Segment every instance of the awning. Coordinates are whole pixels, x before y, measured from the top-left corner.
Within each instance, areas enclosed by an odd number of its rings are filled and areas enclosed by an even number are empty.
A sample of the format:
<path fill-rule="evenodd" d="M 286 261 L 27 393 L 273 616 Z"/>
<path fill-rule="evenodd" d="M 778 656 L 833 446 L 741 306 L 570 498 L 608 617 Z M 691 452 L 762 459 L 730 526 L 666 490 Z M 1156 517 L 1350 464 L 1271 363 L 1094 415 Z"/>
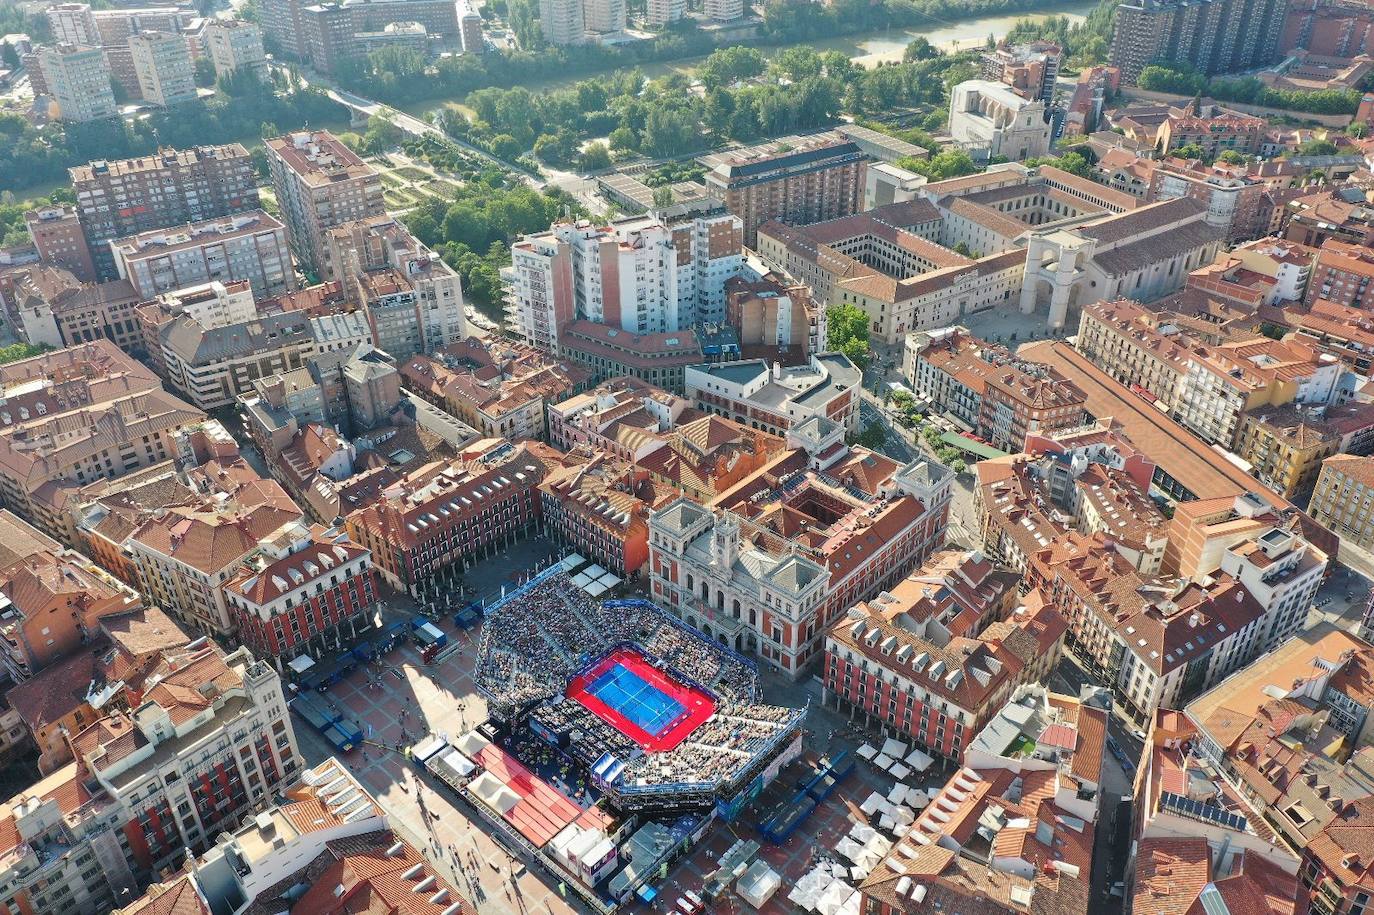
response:
<path fill-rule="evenodd" d="M 303 654 L 289 661 L 288 667 L 294 672 L 298 674 L 302 673 L 315 665 L 315 660 L 308 655 Z"/>

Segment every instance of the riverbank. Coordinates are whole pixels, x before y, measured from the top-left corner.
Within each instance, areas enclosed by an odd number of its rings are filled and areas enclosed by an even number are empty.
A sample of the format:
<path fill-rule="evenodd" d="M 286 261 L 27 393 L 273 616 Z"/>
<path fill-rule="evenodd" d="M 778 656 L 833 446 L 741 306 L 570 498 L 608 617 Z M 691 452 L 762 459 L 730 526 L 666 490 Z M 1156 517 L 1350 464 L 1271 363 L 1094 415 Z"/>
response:
<path fill-rule="evenodd" d="M 980 16 L 967 19 L 951 19 L 937 29 L 909 28 L 892 28 L 813 41 L 773 44 L 756 41 L 739 43 L 758 48 L 765 57 L 770 59 L 794 47 L 809 47 L 820 53 L 839 51 L 861 66 L 871 68 L 885 63 L 900 62 L 908 44 L 918 37 L 924 37 L 939 49 L 952 52 L 985 46 L 989 38 L 996 40 L 1004 37 L 1014 24 L 1023 20 L 1039 22 L 1061 16 L 1076 24 L 1083 21 L 1098 4 L 1093 0 L 1049 4 L 1040 11 Z M 619 70 L 637 69 L 651 79 L 674 74 L 692 76 L 706 59 L 706 54 L 672 60 L 523 81 L 519 84 L 537 94 L 571 87 L 579 82 Z M 407 113 L 419 117 L 442 107 L 456 108 L 470 114 L 459 98 L 447 99 L 429 99 L 398 107 Z"/>

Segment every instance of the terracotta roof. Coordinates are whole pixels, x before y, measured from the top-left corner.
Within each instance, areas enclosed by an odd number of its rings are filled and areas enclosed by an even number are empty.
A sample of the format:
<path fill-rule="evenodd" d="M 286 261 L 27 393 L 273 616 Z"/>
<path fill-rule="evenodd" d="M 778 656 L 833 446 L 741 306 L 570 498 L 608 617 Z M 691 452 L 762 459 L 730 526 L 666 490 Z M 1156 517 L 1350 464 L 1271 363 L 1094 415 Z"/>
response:
<path fill-rule="evenodd" d="M 258 542 L 286 525 L 302 520 L 300 509 L 289 510 L 268 503 L 239 509 L 230 513 L 189 507 L 173 507 L 162 517 L 146 521 L 129 539 L 137 548 L 171 558 L 207 574 L 222 572 L 257 547 Z"/>
<path fill-rule="evenodd" d="M 200 894 L 196 885 L 189 875 L 184 875 L 165 883 L 158 883 L 151 885 L 142 897 L 130 905 L 113 911 L 112 915 L 210 915 L 210 908 L 207 902 Z"/>

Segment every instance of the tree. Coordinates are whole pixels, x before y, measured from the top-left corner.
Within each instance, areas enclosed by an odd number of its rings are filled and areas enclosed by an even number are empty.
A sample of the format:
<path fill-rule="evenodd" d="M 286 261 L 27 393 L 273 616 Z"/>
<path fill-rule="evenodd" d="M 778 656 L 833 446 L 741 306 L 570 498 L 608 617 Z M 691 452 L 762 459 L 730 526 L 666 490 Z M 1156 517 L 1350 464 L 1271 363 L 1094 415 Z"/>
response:
<path fill-rule="evenodd" d="M 609 150 L 604 142 L 597 141 L 586 147 L 581 153 L 579 161 L 579 167 L 581 171 L 586 172 L 600 171 L 609 168 L 612 164 Z"/>
<path fill-rule="evenodd" d="M 1217 157 L 1217 161 L 1224 164 L 1237 165 L 1243 165 L 1246 161 L 1246 156 L 1238 151 L 1232 149 L 1228 149 L 1221 152 Z"/>
<path fill-rule="evenodd" d="M 652 199 L 654 208 L 663 208 L 671 205 L 674 200 L 674 195 L 670 186 L 665 185 L 653 189 Z"/>
<path fill-rule="evenodd" d="M 368 120 L 366 132 L 362 139 L 362 148 L 366 154 L 375 155 L 399 145 L 405 135 L 404 131 L 389 119 L 380 115 L 371 115 Z"/>
<path fill-rule="evenodd" d="M 966 242 L 962 240 L 956 243 L 952 250 L 966 257 L 971 257 L 972 252 Z"/>
<path fill-rule="evenodd" d="M 633 130 L 627 127 L 621 126 L 612 131 L 607 138 L 612 149 L 634 152 L 638 150 L 639 142 Z"/>
<path fill-rule="evenodd" d="M 1336 155 L 1339 151 L 1338 147 L 1329 140 L 1321 139 L 1311 139 L 1301 144 L 1296 151 L 1297 155 L 1304 156 L 1325 156 Z"/>
<path fill-rule="evenodd" d="M 882 422 L 876 420 L 868 423 L 856 439 L 856 443 L 863 447 L 876 450 L 886 442 L 886 431 Z"/>
<path fill-rule="evenodd" d="M 491 139 L 489 146 L 490 151 L 498 158 L 508 161 L 513 161 L 522 153 L 522 146 L 514 137 L 508 134 L 499 134 Z"/>
<path fill-rule="evenodd" d="M 0 43 L 0 62 L 3 62 L 5 68 L 13 71 L 19 69 L 21 63 L 19 55 L 13 46 L 9 42 Z"/>
<path fill-rule="evenodd" d="M 794 83 L 821 75 L 823 64 L 822 58 L 813 48 L 806 46 L 798 46 L 785 49 L 773 61 L 772 66 L 778 71 L 788 76 Z"/>
<path fill-rule="evenodd" d="M 918 36 L 909 43 L 904 50 L 903 59 L 907 63 L 923 60 L 929 60 L 940 56 L 940 51 L 931 44 L 928 39 L 923 36 Z"/>
<path fill-rule="evenodd" d="M 694 117 L 689 108 L 656 106 L 648 114 L 642 141 L 643 151 L 655 156 L 664 156 L 694 150 L 701 146 L 701 136 Z"/>
<path fill-rule="evenodd" d="M 1205 149 L 1200 144 L 1192 143 L 1176 148 L 1173 152 L 1174 156 L 1185 159 L 1207 161 L 1208 157 Z"/>
<path fill-rule="evenodd" d="M 194 79 L 196 87 L 207 88 L 215 86 L 216 74 L 213 62 L 208 56 L 197 57 L 194 63 Z"/>
<path fill-rule="evenodd" d="M 826 314 L 827 322 L 827 349 L 845 354 L 860 369 L 867 367 L 869 360 L 869 328 L 868 317 L 865 311 L 857 305 L 849 304 L 840 304 L 829 307 Z"/>

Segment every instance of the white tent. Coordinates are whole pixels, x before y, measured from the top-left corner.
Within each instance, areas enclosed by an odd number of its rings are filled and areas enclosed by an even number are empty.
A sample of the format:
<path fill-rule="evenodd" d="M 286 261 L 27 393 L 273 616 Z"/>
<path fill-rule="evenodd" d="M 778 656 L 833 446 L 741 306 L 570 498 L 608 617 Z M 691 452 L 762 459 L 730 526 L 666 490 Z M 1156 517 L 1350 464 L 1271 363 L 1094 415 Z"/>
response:
<path fill-rule="evenodd" d="M 877 750 L 871 745 L 865 742 L 856 752 L 858 756 L 866 760 L 872 760 L 877 754 Z"/>
<path fill-rule="evenodd" d="M 917 811 L 923 810 L 930 802 L 930 798 L 927 793 L 918 789 L 908 794 L 905 804 Z"/>
<path fill-rule="evenodd" d="M 908 748 L 906 744 L 900 741 L 891 738 L 887 738 L 882 747 L 882 752 L 887 755 L 900 759 L 907 754 Z"/>
<path fill-rule="evenodd" d="M 847 836 L 842 838 L 835 844 L 834 851 L 840 856 L 848 860 L 853 861 L 861 854 L 863 848 L 862 844 Z"/>
<path fill-rule="evenodd" d="M 870 794 L 860 806 L 861 811 L 866 815 L 870 815 L 878 810 L 880 803 L 883 799 L 882 796 L 875 791 Z"/>
<path fill-rule="evenodd" d="M 876 836 L 877 832 L 869 825 L 862 823 L 856 823 L 851 830 L 849 834 L 855 841 L 866 844 Z"/>
<path fill-rule="evenodd" d="M 309 655 L 303 654 L 289 661 L 288 667 L 294 672 L 298 674 L 302 673 L 315 665 L 315 661 Z"/>
<path fill-rule="evenodd" d="M 928 754 L 918 748 L 913 748 L 910 754 L 907 755 L 905 762 L 917 772 L 922 772 L 929 768 L 934 762 L 933 758 Z"/>
<path fill-rule="evenodd" d="M 585 572 L 591 579 L 597 579 L 607 573 L 607 570 L 598 564 L 593 564 L 586 569 Z"/>
<path fill-rule="evenodd" d="M 428 762 L 429 767 L 438 772 L 447 772 L 459 778 L 464 778 L 476 771 L 476 766 L 456 748 L 451 748 Z"/>
<path fill-rule="evenodd" d="M 895 761 L 889 754 L 883 753 L 877 756 L 873 761 L 873 765 L 885 771 L 889 769 Z"/>
<path fill-rule="evenodd" d="M 475 759 L 490 742 L 487 738 L 474 729 L 460 736 L 453 744 L 469 758 Z"/>
<path fill-rule="evenodd" d="M 781 878 L 764 860 L 756 860 L 736 883 L 736 889 L 740 896 L 756 908 L 762 908 L 774 894 L 781 885 Z"/>
<path fill-rule="evenodd" d="M 896 782 L 887 794 L 887 800 L 894 804 L 899 804 L 903 803 L 910 789 L 905 783 Z"/>
<path fill-rule="evenodd" d="M 898 779 L 902 779 L 911 774 L 911 769 L 902 763 L 895 763 L 889 770 L 892 775 Z"/>
<path fill-rule="evenodd" d="M 490 772 L 484 772 L 466 786 L 469 792 L 477 799 L 503 816 L 519 803 L 519 795 L 508 787 Z"/>
<path fill-rule="evenodd" d="M 590 596 L 594 598 L 606 593 L 609 588 L 598 580 L 589 583 L 585 589 Z"/>
<path fill-rule="evenodd" d="M 567 572 L 571 572 L 587 561 L 579 554 L 573 553 L 565 557 L 560 563 L 563 569 Z"/>
<path fill-rule="evenodd" d="M 601 584 L 605 585 L 608 589 L 613 588 L 621 582 L 621 579 L 611 572 L 607 572 L 598 579 Z"/>
<path fill-rule="evenodd" d="M 850 885 L 840 880 L 833 880 L 826 888 L 817 901 L 816 908 L 823 915 L 836 915 L 848 897 L 854 890 Z"/>

